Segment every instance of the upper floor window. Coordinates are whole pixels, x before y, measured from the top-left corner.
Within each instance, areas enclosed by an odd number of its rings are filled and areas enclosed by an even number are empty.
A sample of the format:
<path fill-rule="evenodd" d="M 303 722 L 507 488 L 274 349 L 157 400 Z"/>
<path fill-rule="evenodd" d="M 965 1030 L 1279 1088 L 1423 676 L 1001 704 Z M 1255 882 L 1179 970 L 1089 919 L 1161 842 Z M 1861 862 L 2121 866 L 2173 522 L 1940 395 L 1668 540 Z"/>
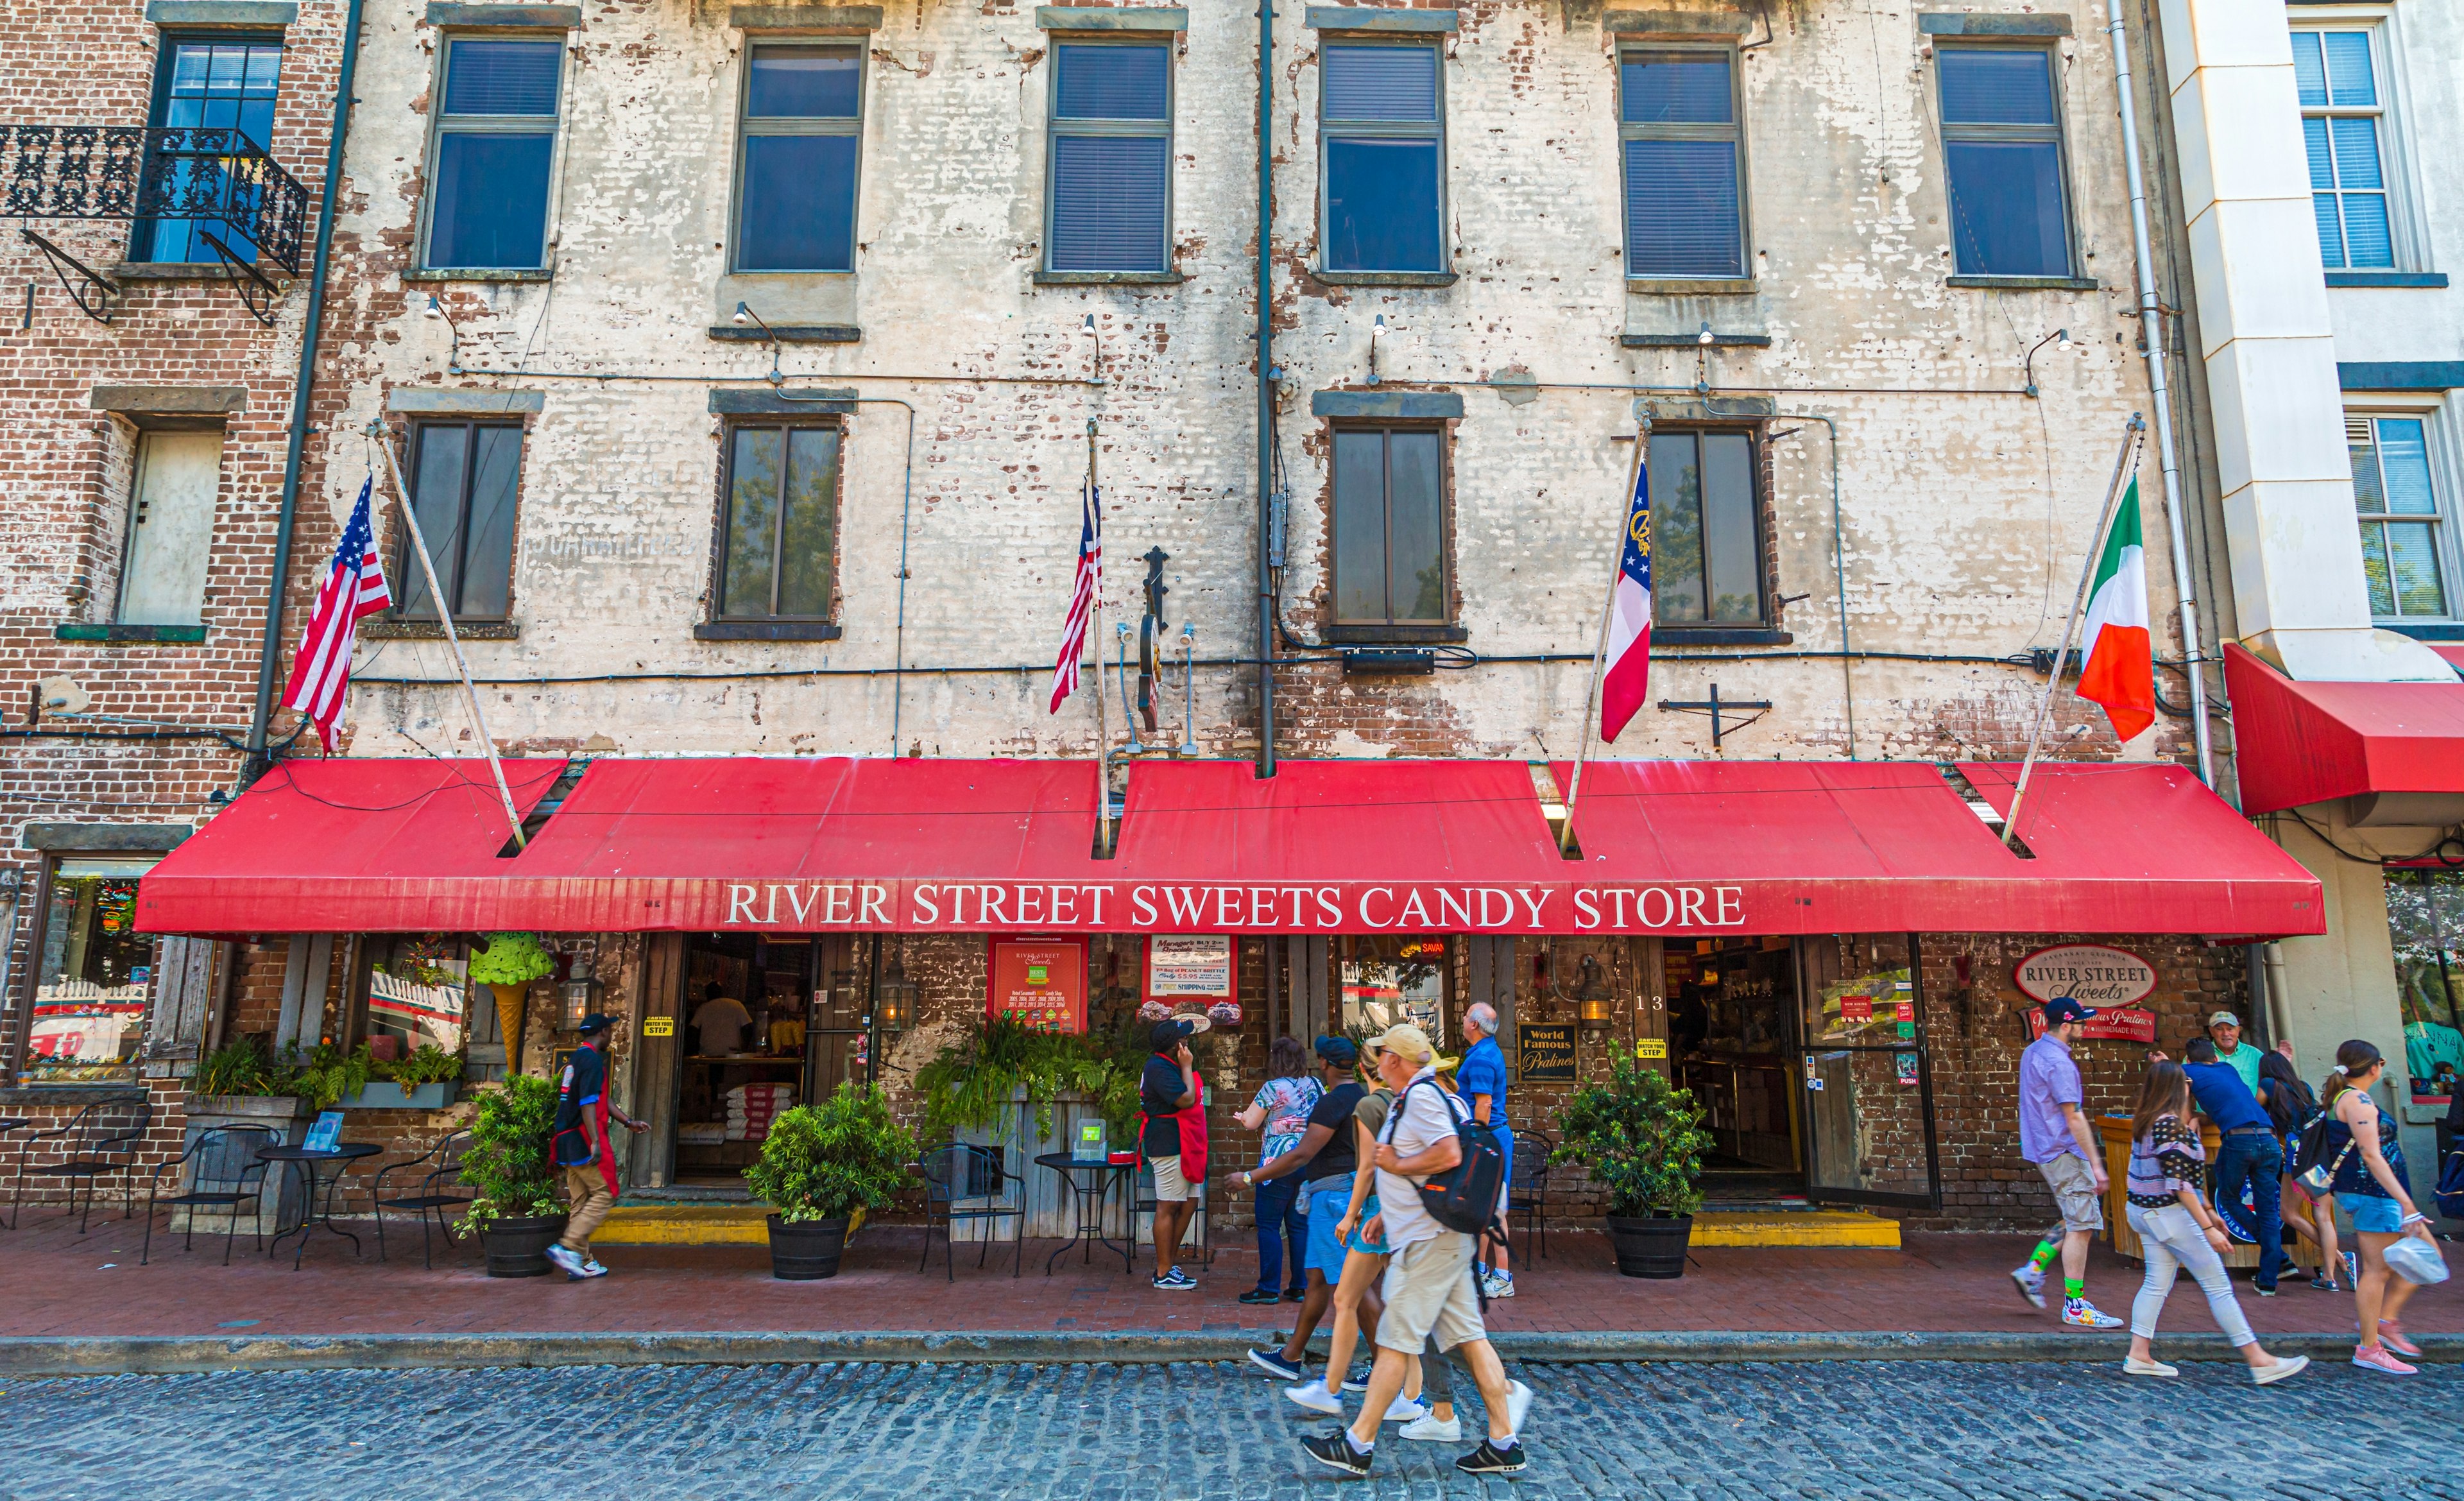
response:
<path fill-rule="evenodd" d="M 743 424 L 731 430 L 718 549 L 719 589 L 715 618 L 724 621 L 828 620 L 833 608 L 840 471 L 840 429 L 834 424 Z"/>
<path fill-rule="evenodd" d="M 2443 508 L 2433 480 L 2426 422 L 2422 418 L 2347 416 L 2347 437 L 2372 615 L 2384 618 L 2445 618 L 2451 613 L 2444 558 L 2452 541 L 2441 535 Z"/>
<path fill-rule="evenodd" d="M 1333 430 L 1332 589 L 1336 625 L 1444 625 L 1448 620 L 1450 595 L 1445 525 L 1443 431 L 1436 427 L 1341 427 Z"/>
<path fill-rule="evenodd" d="M 140 434 L 114 620 L 121 624 L 181 626 L 201 625 L 225 433 L 215 430 L 149 430 Z"/>
<path fill-rule="evenodd" d="M 1631 277 L 1741 278 L 1748 275 L 1743 213 L 1742 136 L 1731 53 L 1628 51 L 1620 58 L 1619 95 L 1625 198 L 1627 274 Z"/>
<path fill-rule="evenodd" d="M 1056 272 L 1164 272 L 1170 268 L 1171 50 L 1166 42 L 1056 42 L 1051 113 L 1047 269 Z"/>
<path fill-rule="evenodd" d="M 1943 46 L 1937 50 L 1941 122 L 1956 272 L 1960 275 L 2066 277 L 2072 270 L 2063 139 L 2051 51 L 2041 47 Z"/>
<path fill-rule="evenodd" d="M 456 36 L 447 40 L 441 99 L 432 146 L 426 266 L 434 269 L 536 270 L 543 267 L 552 173 L 556 145 L 563 47 L 561 42 Z"/>
<path fill-rule="evenodd" d="M 2311 186 L 2323 263 L 2327 269 L 2392 269 L 2395 258 L 2381 132 L 2384 105 L 2370 32 L 2365 30 L 2294 31 L 2292 44 Z"/>
<path fill-rule="evenodd" d="M 195 134 L 235 128 L 255 149 L 270 149 L 283 48 L 279 40 L 165 38 L 150 122 L 157 127 L 185 133 L 171 138 L 158 138 L 144 169 L 150 174 L 173 174 L 193 180 L 193 186 L 208 193 L 222 174 L 220 140 Z M 140 221 L 131 249 L 131 259 L 155 262 L 216 262 L 219 254 L 201 237 L 201 232 L 218 236 L 236 254 L 253 261 L 255 247 L 221 219 L 166 218 Z M 191 182 L 179 182 L 166 186 L 175 196 L 184 196 Z"/>
<path fill-rule="evenodd" d="M 420 422 L 414 429 L 409 484 L 437 583 L 457 621 L 496 622 L 508 618 L 523 432 L 518 423 L 446 421 Z M 438 619 L 438 603 L 415 559 L 408 556 L 409 540 L 407 526 L 393 577 L 399 613 L 409 619 Z"/>
<path fill-rule="evenodd" d="M 742 272 L 851 272 L 853 268 L 864 79 L 863 49 L 842 45 L 781 44 L 752 47 L 746 71 L 739 151 L 736 270 Z"/>
<path fill-rule="evenodd" d="M 1321 45 L 1321 155 L 1323 267 L 1330 272 L 1441 273 L 1446 264 L 1443 241 L 1444 131 L 1439 49 L 1429 42 L 1380 43 L 1330 40 Z"/>
<path fill-rule="evenodd" d="M 1653 518 L 1653 600 L 1655 624 L 1666 626 L 1751 626 L 1765 623 L 1762 516 L 1757 480 L 1758 466 L 1753 438 L 1746 431 L 1714 430 L 1699 431 L 1654 431 L 1647 455 Z"/>

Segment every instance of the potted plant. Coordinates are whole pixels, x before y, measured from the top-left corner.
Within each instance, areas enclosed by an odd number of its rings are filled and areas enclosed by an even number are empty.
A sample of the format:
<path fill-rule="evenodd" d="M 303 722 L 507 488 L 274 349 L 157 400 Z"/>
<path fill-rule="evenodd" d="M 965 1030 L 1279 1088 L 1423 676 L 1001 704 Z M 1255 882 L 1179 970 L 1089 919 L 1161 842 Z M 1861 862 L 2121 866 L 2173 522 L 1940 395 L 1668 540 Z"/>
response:
<path fill-rule="evenodd" d="M 348 1048 L 338 1044 L 320 1043 L 311 1050 L 305 1063 L 297 1063 L 291 1077 L 291 1088 L 318 1113 L 359 1095 L 375 1075 L 376 1064 L 366 1044 Z"/>
<path fill-rule="evenodd" d="M 463 1057 L 431 1045 L 423 1045 L 399 1060 L 374 1064 L 375 1078 L 342 1102 L 344 1107 L 437 1110 L 451 1107 L 456 1094 L 455 1085 L 464 1071 Z"/>
<path fill-rule="evenodd" d="M 533 981 L 553 973 L 555 965 L 535 933 L 500 932 L 488 935 L 485 947 L 472 951 L 467 977 L 471 983 L 489 986 L 497 1006 L 509 1077 L 520 1071 L 520 1048 L 528 984 Z"/>
<path fill-rule="evenodd" d="M 546 1079 L 512 1075 L 500 1086 L 480 1093 L 470 1144 L 461 1160 L 460 1177 L 474 1197 L 459 1226 L 481 1236 L 489 1277 L 542 1276 L 550 1269 L 544 1253 L 563 1229 L 566 1217 L 557 1192 L 557 1176 L 547 1154 L 559 1092 Z"/>
<path fill-rule="evenodd" d="M 1606 1227 L 1621 1275 L 1666 1279 L 1681 1277 L 1684 1269 L 1693 1215 L 1701 1203 L 1699 1181 L 1703 1154 L 1712 1146 L 1711 1137 L 1700 1127 L 1705 1112 L 1688 1091 L 1674 1087 L 1656 1071 L 1620 1058 L 1608 1080 L 1588 1085 L 1573 1095 L 1560 1118 L 1563 1136 L 1550 1160 L 1582 1167 L 1604 1193 Z"/>
<path fill-rule="evenodd" d="M 911 1181 L 910 1167 L 918 1155 L 916 1139 L 891 1114 L 886 1094 L 877 1085 L 858 1086 L 850 1080 L 818 1104 L 792 1108 L 772 1122 L 758 1160 L 743 1171 L 750 1187 L 774 1209 L 767 1222 L 775 1277 L 783 1280 L 814 1280 L 836 1275 L 852 1217 L 886 1206 Z"/>

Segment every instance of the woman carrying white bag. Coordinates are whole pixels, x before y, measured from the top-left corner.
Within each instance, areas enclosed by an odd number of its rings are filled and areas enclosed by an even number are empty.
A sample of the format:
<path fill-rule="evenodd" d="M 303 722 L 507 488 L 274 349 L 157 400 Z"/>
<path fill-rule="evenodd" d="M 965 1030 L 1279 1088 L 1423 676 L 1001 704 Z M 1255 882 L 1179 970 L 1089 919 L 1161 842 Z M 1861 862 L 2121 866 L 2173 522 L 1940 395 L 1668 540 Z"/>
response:
<path fill-rule="evenodd" d="M 2360 1336 L 2352 1363 L 2396 1377 L 2416 1374 L 2417 1368 L 2399 1357 L 2418 1357 L 2421 1352 L 2405 1335 L 2399 1313 L 2419 1283 L 2445 1280 L 2446 1271 L 2424 1216 L 2411 1201 L 2395 1123 L 2380 1111 L 2368 1092 L 2385 1073 L 2385 1060 L 2374 1044 L 2357 1039 L 2343 1044 L 2321 1094 L 2330 1117 L 2325 1147 L 2336 1203 L 2352 1219 L 2361 1246 L 2361 1269 L 2356 1286 Z"/>

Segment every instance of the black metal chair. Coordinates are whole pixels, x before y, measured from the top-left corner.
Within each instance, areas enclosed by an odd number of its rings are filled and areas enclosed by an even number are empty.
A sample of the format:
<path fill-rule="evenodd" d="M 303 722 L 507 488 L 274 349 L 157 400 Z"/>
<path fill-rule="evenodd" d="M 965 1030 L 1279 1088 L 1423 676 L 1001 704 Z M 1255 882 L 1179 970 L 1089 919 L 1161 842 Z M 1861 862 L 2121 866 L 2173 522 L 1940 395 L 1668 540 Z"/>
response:
<path fill-rule="evenodd" d="M 430 1219 L 444 1234 L 450 1247 L 457 1245 L 445 1210 L 473 1203 L 474 1195 L 447 1191 L 462 1186 L 459 1176 L 462 1156 L 473 1140 L 469 1131 L 451 1134 L 425 1154 L 385 1166 L 376 1173 L 371 1191 L 381 1263 L 386 1259 L 383 1216 L 387 1208 L 416 1213 L 423 1227 L 423 1266 L 432 1269 Z M 385 1176 L 398 1171 L 414 1171 L 426 1167 L 413 1192 L 385 1197 Z"/>
<path fill-rule="evenodd" d="M 153 1111 L 150 1101 L 140 1096 L 95 1102 L 80 1110 L 65 1126 L 30 1133 L 21 1144 L 16 1187 L 11 1208 L 11 1228 L 16 1227 L 28 1174 L 62 1177 L 70 1181 L 70 1206 L 77 1207 L 76 1185 L 80 1180 L 87 1185 L 84 1205 L 79 1217 L 80 1234 L 86 1233 L 97 1184 L 103 1175 L 116 1171 L 122 1176 L 125 1191 L 123 1218 L 133 1217 L 135 1156 L 150 1124 Z M 29 1165 L 33 1144 L 48 1140 L 61 1140 L 61 1158 L 56 1161 Z"/>
<path fill-rule="evenodd" d="M 1199 1266 L 1211 1268 L 1213 1253 L 1211 1243 L 1211 1180 L 1202 1180 L 1197 1185 L 1200 1192 L 1192 1218 L 1199 1233 L 1193 1256 Z M 1152 1163 L 1142 1163 L 1137 1176 L 1131 1228 L 1132 1243 L 1134 1247 L 1135 1216 L 1142 1214 L 1152 1217 L 1158 1205 L 1155 1194 Z M 1184 1247 L 1190 1243 L 1184 1238 Z"/>
<path fill-rule="evenodd" d="M 0 1116 L 0 1139 L 33 1125 L 36 1123 L 30 1117 Z M 12 1217 L 9 1227 L 14 1229 L 14 1217 L 12 1209 Z M 18 1181 L 22 1184 L 22 1176 Z"/>
<path fill-rule="evenodd" d="M 184 1250 L 191 1248 L 198 1208 L 219 1208 L 227 1210 L 225 1266 L 229 1265 L 237 1222 L 244 1204 L 252 1221 L 253 1242 L 261 1248 L 265 1173 L 270 1164 L 256 1158 L 258 1152 L 280 1141 L 278 1134 L 262 1126 L 205 1128 L 179 1158 L 160 1164 L 152 1174 L 145 1236 L 141 1252 L 141 1267 L 150 1260 L 150 1239 L 156 1208 L 165 1204 L 191 1211 L 184 1235 Z M 176 1171 L 183 1190 L 166 1199 L 160 1194 L 164 1174 Z"/>
<path fill-rule="evenodd" d="M 1005 1172 L 1003 1149 L 957 1142 L 926 1155 L 917 1167 L 925 1185 L 925 1235 L 919 1272 L 929 1269 L 930 1241 L 936 1216 L 945 1241 L 945 1274 L 955 1282 L 955 1223 L 959 1220 L 988 1222 L 987 1232 L 979 1244 L 979 1269 L 984 1267 L 999 1221 L 1005 1217 L 1018 1221 L 1013 1273 L 1015 1278 L 1023 1262 L 1024 1207 L 1006 1200 L 1008 1186 L 1024 1181 Z"/>
<path fill-rule="evenodd" d="M 1514 1138 L 1514 1174 L 1508 1185 L 1507 1219 L 1510 1229 L 1512 1217 L 1518 1213 L 1524 1215 L 1525 1255 L 1529 1257 L 1536 1234 L 1540 1259 L 1546 1259 L 1546 1204 L 1550 1172 L 1550 1157 L 1556 1143 L 1552 1137 L 1537 1130 L 1518 1133 Z"/>

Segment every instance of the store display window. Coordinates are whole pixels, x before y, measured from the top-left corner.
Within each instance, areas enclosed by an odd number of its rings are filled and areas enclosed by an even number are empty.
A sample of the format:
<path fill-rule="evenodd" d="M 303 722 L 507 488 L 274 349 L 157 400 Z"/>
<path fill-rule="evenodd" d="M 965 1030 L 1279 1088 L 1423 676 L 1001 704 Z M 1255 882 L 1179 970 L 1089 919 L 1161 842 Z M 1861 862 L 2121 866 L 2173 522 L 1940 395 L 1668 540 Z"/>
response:
<path fill-rule="evenodd" d="M 2407 1070 L 2416 1096 L 2449 1096 L 2464 1072 L 2464 872 L 2438 870 L 2396 870 L 2387 872 L 2387 901 L 2399 1001 L 2404 1023 Z"/>
<path fill-rule="evenodd" d="M 1451 975 L 1448 939 L 1441 937 L 1353 937 L 1344 938 L 1341 974 L 1342 1029 L 1355 1036 L 1374 1035 L 1395 1025 L 1407 1023 L 1420 1028 L 1442 1054 L 1448 1048 L 1447 995 Z"/>
<path fill-rule="evenodd" d="M 136 1078 L 156 940 L 133 931 L 134 907 L 139 879 L 155 862 L 152 857 L 61 858 L 53 869 L 38 921 L 35 983 L 21 1081 L 31 1084 L 111 1081 Z"/>

